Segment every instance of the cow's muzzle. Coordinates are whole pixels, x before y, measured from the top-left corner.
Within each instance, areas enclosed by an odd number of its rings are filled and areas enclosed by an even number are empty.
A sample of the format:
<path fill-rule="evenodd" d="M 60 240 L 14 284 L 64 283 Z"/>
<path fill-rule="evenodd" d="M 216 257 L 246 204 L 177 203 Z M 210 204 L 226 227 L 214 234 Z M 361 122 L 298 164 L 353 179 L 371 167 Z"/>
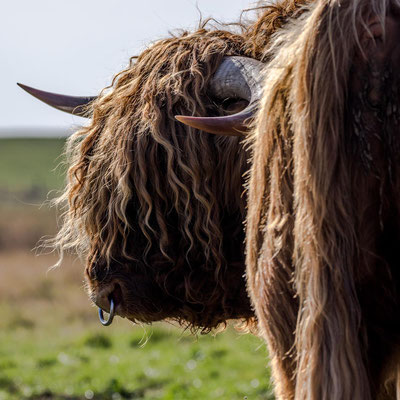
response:
<path fill-rule="evenodd" d="M 104 283 L 101 288 L 94 288 L 90 290 L 90 297 L 95 304 L 98 308 L 98 313 L 101 324 L 105 326 L 109 326 L 112 322 L 115 315 L 118 315 L 124 317 L 125 315 L 123 294 L 123 290 L 120 283 L 116 281 L 104 285 Z M 105 312 L 109 314 L 107 318 L 105 318 L 104 314 Z"/>

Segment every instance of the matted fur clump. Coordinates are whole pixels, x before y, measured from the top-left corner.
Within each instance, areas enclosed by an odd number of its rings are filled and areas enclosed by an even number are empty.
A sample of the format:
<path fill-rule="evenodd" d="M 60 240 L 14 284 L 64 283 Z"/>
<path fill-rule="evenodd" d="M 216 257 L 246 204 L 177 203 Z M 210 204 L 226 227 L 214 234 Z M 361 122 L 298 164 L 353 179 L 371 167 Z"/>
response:
<path fill-rule="evenodd" d="M 396 46 L 399 29 L 398 19 L 400 2 L 387 0 L 318 0 L 311 3 L 309 9 L 276 34 L 265 57 L 271 61 L 267 68 L 264 96 L 254 131 L 249 140 L 253 155 L 249 183 L 247 230 L 247 276 L 249 289 L 263 335 L 268 343 L 277 397 L 283 400 L 340 400 L 400 399 L 399 369 L 400 324 L 392 319 L 400 313 L 398 290 L 400 282 L 398 268 L 399 212 L 399 158 L 396 152 L 398 148 L 399 90 L 398 66 L 399 52 Z"/>
<path fill-rule="evenodd" d="M 61 228 L 55 240 L 56 247 L 62 251 L 74 249 L 86 259 L 89 277 L 93 279 L 125 270 L 127 279 L 133 279 L 137 270 L 155 285 L 154 294 L 143 293 L 142 298 L 147 297 L 148 307 L 136 312 L 131 318 L 147 322 L 170 317 L 207 330 L 215 327 L 231 318 L 251 318 L 252 312 L 245 292 L 242 221 L 244 217 L 242 193 L 242 175 L 246 167 L 246 155 L 238 138 L 219 137 L 203 133 L 178 123 L 173 117 L 178 114 L 191 115 L 218 115 L 224 107 L 207 96 L 207 85 L 224 56 L 246 55 L 242 36 L 219 30 L 209 31 L 202 28 L 193 33 L 185 32 L 178 36 L 156 42 L 131 62 L 130 66 L 115 77 L 111 88 L 103 93 L 93 105 L 93 117 L 89 125 L 80 130 L 69 139 L 67 152 L 70 164 L 67 187 L 59 202 L 66 207 Z M 153 305 L 159 301 L 168 304 L 168 311 L 164 312 Z M 166 297 L 157 299 L 157 290 L 163 291 Z M 150 307 L 157 308 L 150 317 Z M 136 307 L 132 299 L 132 308 Z"/>

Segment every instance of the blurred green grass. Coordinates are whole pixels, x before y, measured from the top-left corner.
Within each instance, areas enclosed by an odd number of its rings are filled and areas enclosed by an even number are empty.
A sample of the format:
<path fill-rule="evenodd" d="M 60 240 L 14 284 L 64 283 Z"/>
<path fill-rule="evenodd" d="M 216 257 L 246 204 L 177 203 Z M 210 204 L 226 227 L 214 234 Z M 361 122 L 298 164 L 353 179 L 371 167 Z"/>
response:
<path fill-rule="evenodd" d="M 114 327 L 108 330 L 92 328 L 69 336 L 57 334 L 57 330 L 32 334 L 30 328 L 21 327 L 13 331 L 0 334 L 0 399 L 32 399 L 36 398 L 71 399 L 93 398 L 98 399 L 162 399 L 166 400 L 187 399 L 272 399 L 263 354 L 258 340 L 248 335 L 239 335 L 231 330 L 213 337 L 209 335 L 197 338 L 183 334 L 175 328 L 159 325 L 147 329 L 148 343 L 141 345 L 146 335 L 142 328 Z"/>
<path fill-rule="evenodd" d="M 62 159 L 63 147 L 65 143 L 65 139 L 56 139 L 23 138 L 19 139 L 0 139 L 0 190 L 16 193 L 30 192 L 35 190 L 42 195 L 46 195 L 48 191 L 61 189 L 64 178 L 62 168 L 54 170 Z"/>
<path fill-rule="evenodd" d="M 56 214 L 54 209 L 50 209 L 46 203 L 57 196 L 63 185 L 65 177 L 65 168 L 62 164 L 65 139 L 31 138 L 19 138 L 17 139 L 0 139 L 0 250 L 4 249 L 21 248 L 30 249 L 34 247 L 42 236 L 54 234 L 56 227 Z"/>
<path fill-rule="evenodd" d="M 54 234 L 56 230 L 54 210 L 39 206 L 46 200 L 49 191 L 61 189 L 64 179 L 62 170 L 53 169 L 60 163 L 64 141 L 57 139 L 0 139 L 0 400 L 41 399 L 67 400 L 84 399 L 114 400 L 123 399 L 159 399 L 170 400 L 191 399 L 264 400 L 273 398 L 270 387 L 265 348 L 261 340 L 251 335 L 238 334 L 232 327 L 216 335 L 194 336 L 180 328 L 163 323 L 142 327 L 134 325 L 125 320 L 117 319 L 110 328 L 99 326 L 96 309 L 91 306 L 82 286 L 82 264 L 69 257 L 61 268 L 47 272 L 48 267 L 56 261 L 56 255 L 36 256 L 31 250 L 41 236 Z"/>

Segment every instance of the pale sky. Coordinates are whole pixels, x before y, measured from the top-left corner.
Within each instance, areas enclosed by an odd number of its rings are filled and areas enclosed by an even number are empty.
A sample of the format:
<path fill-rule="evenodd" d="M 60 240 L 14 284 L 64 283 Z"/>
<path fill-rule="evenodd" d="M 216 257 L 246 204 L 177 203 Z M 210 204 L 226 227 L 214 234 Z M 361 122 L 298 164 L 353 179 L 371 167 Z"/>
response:
<path fill-rule="evenodd" d="M 82 119 L 53 109 L 35 99 L 17 87 L 16 81 L 45 90 L 72 95 L 95 95 L 104 87 L 110 84 L 112 76 L 126 66 L 130 56 L 139 54 L 150 42 L 168 36 L 168 31 L 180 28 L 192 28 L 197 25 L 199 18 L 196 3 L 204 17 L 211 16 L 223 22 L 237 21 L 242 10 L 253 5 L 253 0 L 157 0 L 147 1 L 125 0 L 4 0 L 1 7 L 0 34 L 0 130 L 11 127 L 48 127 L 63 128 L 84 123 Z"/>

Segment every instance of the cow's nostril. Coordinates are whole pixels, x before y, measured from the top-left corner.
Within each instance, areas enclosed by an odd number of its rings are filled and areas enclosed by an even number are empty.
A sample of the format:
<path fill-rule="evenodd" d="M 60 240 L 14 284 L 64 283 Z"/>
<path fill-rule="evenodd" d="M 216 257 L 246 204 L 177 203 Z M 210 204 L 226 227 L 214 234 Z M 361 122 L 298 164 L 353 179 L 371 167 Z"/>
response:
<path fill-rule="evenodd" d="M 114 286 L 107 296 L 105 303 L 109 304 L 109 317 L 105 320 L 103 313 L 103 308 L 99 305 L 99 318 L 102 325 L 106 326 L 111 325 L 118 306 L 119 313 L 121 316 L 123 298 L 122 289 L 120 283 L 114 283 Z"/>
<path fill-rule="evenodd" d="M 98 290 L 95 290 L 93 298 L 95 304 L 101 309 L 107 312 L 110 312 L 111 304 L 111 300 L 113 301 L 115 308 L 115 313 L 119 315 L 123 315 L 123 303 L 124 305 L 123 291 L 122 287 L 119 283 L 114 281 L 110 283 L 101 285 Z"/>
<path fill-rule="evenodd" d="M 114 285 L 114 289 L 110 293 L 108 297 L 108 299 L 110 302 L 112 298 L 113 299 L 115 304 L 121 306 L 123 303 L 123 295 L 121 286 L 119 283 L 115 283 Z"/>

